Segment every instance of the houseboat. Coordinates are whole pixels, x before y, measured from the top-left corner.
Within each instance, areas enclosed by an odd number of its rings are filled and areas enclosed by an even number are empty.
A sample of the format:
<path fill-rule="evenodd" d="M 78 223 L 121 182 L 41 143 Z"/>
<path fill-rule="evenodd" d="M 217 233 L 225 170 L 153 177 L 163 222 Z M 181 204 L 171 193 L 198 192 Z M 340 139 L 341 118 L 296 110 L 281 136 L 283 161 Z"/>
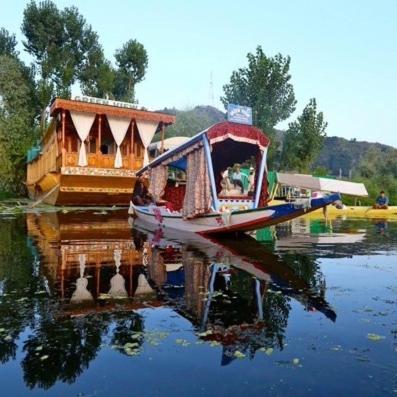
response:
<path fill-rule="evenodd" d="M 54 205 L 124 205 L 128 204 L 135 181 L 135 172 L 149 162 L 147 149 L 157 131 L 163 134 L 165 127 L 175 122 L 175 116 L 158 112 L 139 110 L 132 104 L 102 99 L 80 96 L 73 100 L 57 98 L 50 105 L 50 120 L 49 125 L 38 147 L 32 148 L 28 153 L 27 176 L 27 187 L 30 198 Z"/>

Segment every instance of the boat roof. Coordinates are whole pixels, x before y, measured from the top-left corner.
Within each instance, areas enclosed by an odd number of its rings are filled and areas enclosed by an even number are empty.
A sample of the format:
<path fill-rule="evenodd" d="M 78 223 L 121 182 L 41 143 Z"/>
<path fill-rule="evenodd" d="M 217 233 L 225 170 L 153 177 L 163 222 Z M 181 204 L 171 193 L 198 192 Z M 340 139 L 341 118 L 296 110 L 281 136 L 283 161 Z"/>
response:
<path fill-rule="evenodd" d="M 88 102 L 83 100 L 55 98 L 50 107 L 50 115 L 54 116 L 63 110 L 82 112 L 100 114 L 133 119 L 141 121 L 148 121 L 161 123 L 164 125 L 169 125 L 174 123 L 176 119 L 176 116 L 165 113 L 145 110 L 141 110 L 129 107 L 113 106 L 108 104 Z"/>
<path fill-rule="evenodd" d="M 172 137 L 165 139 L 164 139 L 163 143 L 165 151 L 166 150 L 168 150 L 178 146 L 186 142 L 190 139 L 189 137 L 179 136 L 174 136 L 176 137 Z M 156 148 L 160 148 L 161 146 L 161 141 L 157 141 L 152 143 L 149 145 L 149 150 Z"/>
<path fill-rule="evenodd" d="M 239 142 L 247 143 L 258 146 L 262 152 L 270 143 L 269 138 L 258 128 L 253 126 L 225 121 L 226 122 L 217 123 L 195 135 L 187 141 L 176 147 L 169 150 L 158 157 L 137 172 L 139 176 L 149 169 L 157 166 L 177 153 L 186 149 L 203 139 L 205 135 L 211 145 L 222 142 L 229 139 Z"/>
<path fill-rule="evenodd" d="M 358 183 L 347 181 L 318 177 L 314 177 L 310 175 L 281 173 L 277 173 L 277 182 L 284 185 L 301 188 L 323 191 L 337 192 L 349 195 L 367 197 L 368 193 L 363 183 Z"/>

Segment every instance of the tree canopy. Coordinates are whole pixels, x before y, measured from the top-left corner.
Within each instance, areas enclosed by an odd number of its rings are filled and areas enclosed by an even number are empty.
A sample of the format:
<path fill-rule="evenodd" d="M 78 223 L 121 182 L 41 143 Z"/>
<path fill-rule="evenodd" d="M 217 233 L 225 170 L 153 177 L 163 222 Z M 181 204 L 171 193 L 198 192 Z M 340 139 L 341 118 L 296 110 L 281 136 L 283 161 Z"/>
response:
<path fill-rule="evenodd" d="M 18 55 L 18 53 L 16 49 L 17 44 L 17 40 L 16 39 L 15 34 L 11 34 L 4 28 L 0 28 L 0 55 L 7 55 L 15 57 L 19 56 Z"/>
<path fill-rule="evenodd" d="M 135 84 L 143 80 L 148 64 L 148 58 L 147 53 L 143 45 L 135 40 L 129 40 L 124 44 L 122 48 L 116 51 L 115 55 L 116 63 L 119 69 L 116 71 L 115 86 L 114 94 L 120 99 L 127 101 L 134 101 L 134 90 Z"/>
<path fill-rule="evenodd" d="M 46 106 L 53 96 L 70 97 L 73 84 L 78 82 L 83 93 L 87 95 L 110 97 L 119 100 L 134 101 L 135 84 L 143 80 L 148 64 L 148 57 L 144 46 L 136 40 L 128 40 L 115 54 L 116 68 L 106 59 L 97 34 L 75 7 L 58 8 L 54 2 L 47 0 L 37 3 L 33 0 L 27 5 L 24 11 L 23 21 L 21 29 L 26 39 L 23 43 L 26 50 L 34 59 L 37 70 L 37 87 L 42 108 Z"/>
<path fill-rule="evenodd" d="M 290 123 L 284 139 L 281 162 L 283 167 L 288 170 L 295 170 L 301 172 L 307 172 L 322 148 L 326 132 L 327 124 L 324 120 L 324 116 L 322 112 L 317 111 L 316 99 L 310 99 L 309 103 L 303 110 L 302 114 L 298 117 L 296 121 Z"/>
<path fill-rule="evenodd" d="M 245 106 L 250 106 L 253 110 L 253 124 L 264 130 L 272 139 L 273 135 L 273 128 L 280 122 L 287 119 L 295 110 L 296 101 L 293 87 L 290 82 L 291 76 L 289 72 L 290 66 L 290 57 L 285 57 L 280 54 L 270 57 L 266 55 L 260 46 L 258 46 L 255 54 L 247 53 L 248 66 L 238 69 L 232 73 L 229 83 L 223 86 L 224 96 L 220 98 L 226 109 L 229 103 L 233 103 Z M 275 145 L 271 145 L 271 149 L 274 153 Z"/>
<path fill-rule="evenodd" d="M 19 194 L 22 188 L 21 182 L 24 178 L 26 152 L 36 139 L 34 118 L 35 120 L 34 104 L 32 100 L 35 96 L 33 82 L 29 79 L 21 65 L 16 59 L 3 54 L 0 58 L 0 168 L 0 190 L 8 190 Z"/>

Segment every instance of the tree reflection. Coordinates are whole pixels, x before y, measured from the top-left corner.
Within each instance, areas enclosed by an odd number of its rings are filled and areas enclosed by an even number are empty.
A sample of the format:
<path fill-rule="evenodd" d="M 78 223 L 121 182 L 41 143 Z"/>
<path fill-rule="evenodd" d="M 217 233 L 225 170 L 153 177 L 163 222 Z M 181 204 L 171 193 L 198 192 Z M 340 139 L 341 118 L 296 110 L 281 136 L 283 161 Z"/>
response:
<path fill-rule="evenodd" d="M 22 362 L 25 383 L 31 388 L 36 386 L 47 389 L 53 385 L 59 380 L 69 383 L 73 383 L 76 379 L 89 365 L 90 361 L 94 359 L 100 347 L 102 339 L 102 335 L 107 331 L 109 323 L 102 318 L 94 315 L 78 318 L 64 318 L 51 321 L 44 319 L 36 329 L 34 334 L 25 343 L 23 349 L 25 356 Z"/>

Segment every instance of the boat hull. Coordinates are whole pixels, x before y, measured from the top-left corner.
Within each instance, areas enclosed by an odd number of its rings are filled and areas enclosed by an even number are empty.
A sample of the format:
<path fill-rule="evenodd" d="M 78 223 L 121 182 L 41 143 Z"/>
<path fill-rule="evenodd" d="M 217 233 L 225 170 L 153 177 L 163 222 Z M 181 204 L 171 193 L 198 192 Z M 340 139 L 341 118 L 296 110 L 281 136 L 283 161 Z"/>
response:
<path fill-rule="evenodd" d="M 88 206 L 116 205 L 127 206 L 131 198 L 133 188 L 136 178 L 133 176 L 129 177 L 123 176 L 78 175 L 66 175 L 59 173 L 47 173 L 41 180 L 34 184 L 28 185 L 29 197 L 33 200 L 40 200 L 45 203 L 53 205 Z"/>
<path fill-rule="evenodd" d="M 328 205 L 335 201 L 340 199 L 340 194 L 331 194 L 322 198 L 311 199 L 309 208 L 293 203 L 272 206 L 256 209 L 219 213 L 212 213 L 188 220 L 184 220 L 180 213 L 173 213 L 169 211 L 164 207 L 152 206 L 133 206 L 136 216 L 144 222 L 157 228 L 159 227 L 202 234 L 216 234 L 238 232 L 244 232 L 258 229 L 280 223 L 300 216 Z"/>

